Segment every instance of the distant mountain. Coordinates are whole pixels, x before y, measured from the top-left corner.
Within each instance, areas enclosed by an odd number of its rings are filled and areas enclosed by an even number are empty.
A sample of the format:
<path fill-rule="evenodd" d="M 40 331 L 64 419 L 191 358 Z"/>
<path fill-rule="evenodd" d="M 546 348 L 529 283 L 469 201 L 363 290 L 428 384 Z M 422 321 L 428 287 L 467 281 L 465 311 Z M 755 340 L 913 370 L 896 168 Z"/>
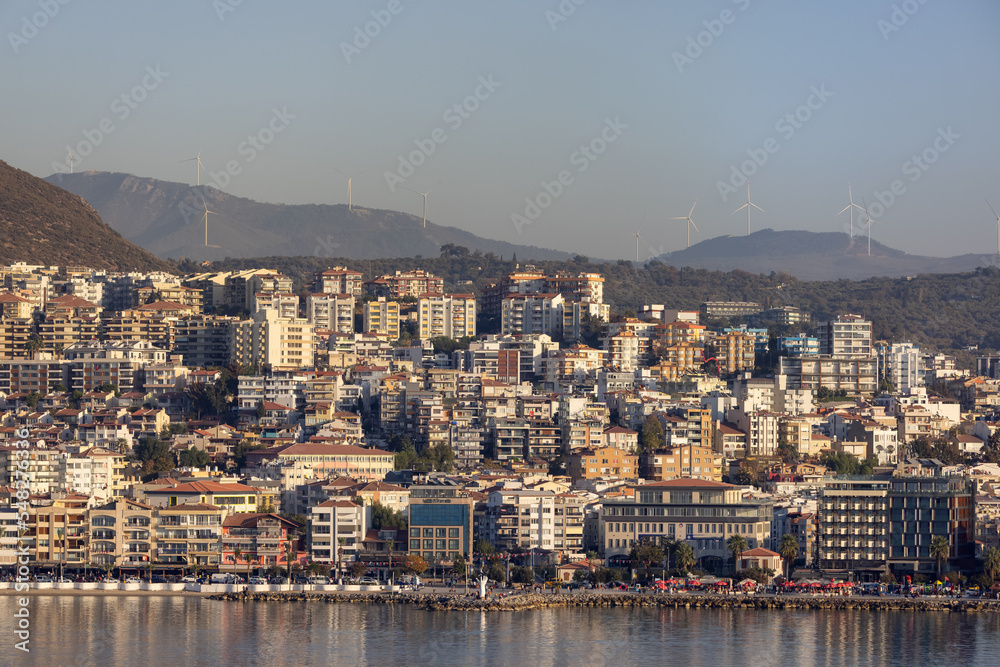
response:
<path fill-rule="evenodd" d="M 171 270 L 168 264 L 124 238 L 101 220 L 96 211 L 83 199 L 0 160 L 0 221 L 3 237 L 0 243 L 0 263 L 8 264 L 21 261 L 31 264 L 71 266 L 78 265 L 111 270 Z"/>
<path fill-rule="evenodd" d="M 452 244 L 509 258 L 516 253 L 520 259 L 569 259 L 570 253 L 485 239 L 453 227 L 443 227 L 428 221 L 426 229 L 421 226 L 421 218 L 395 211 L 336 205 L 289 205 L 264 203 L 228 194 L 208 186 L 197 187 L 118 173 L 89 171 L 73 174 L 56 174 L 45 179 L 87 200 L 112 227 L 129 239 L 161 257 L 185 257 L 199 261 L 270 256 L 312 256 L 366 259 L 421 256 L 438 257 L 442 245 Z M 204 211 L 206 206 L 219 215 L 209 215 L 208 243 L 216 247 L 205 247 Z"/>
<path fill-rule="evenodd" d="M 753 273 L 785 272 L 802 280 L 835 280 L 845 278 L 860 280 L 872 277 L 899 277 L 930 273 L 960 273 L 995 263 L 995 254 L 970 254 L 947 258 L 910 255 L 872 240 L 870 257 L 867 237 L 856 236 L 853 240 L 846 234 L 833 232 L 821 233 L 805 231 L 779 231 L 765 229 L 746 236 L 723 236 L 704 241 L 685 249 L 660 256 L 656 259 L 670 266 L 699 268 L 724 271 L 741 270 Z"/>

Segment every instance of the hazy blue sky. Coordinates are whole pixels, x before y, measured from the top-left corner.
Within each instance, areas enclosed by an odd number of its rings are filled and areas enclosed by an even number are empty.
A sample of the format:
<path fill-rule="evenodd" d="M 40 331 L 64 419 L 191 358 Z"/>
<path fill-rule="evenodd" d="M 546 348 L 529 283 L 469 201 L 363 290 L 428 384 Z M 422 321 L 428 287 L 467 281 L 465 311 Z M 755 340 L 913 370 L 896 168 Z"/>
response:
<path fill-rule="evenodd" d="M 946 255 L 995 249 L 996 225 L 984 198 L 1000 210 L 1000 4 L 995 0 L 647 2 L 587 0 L 272 2 L 261 0 L 101 0 L 9 0 L 0 7 L 3 130 L 0 158 L 41 177 L 51 174 L 70 146 L 91 151 L 75 168 L 126 172 L 172 181 L 195 182 L 194 164 L 178 162 L 199 152 L 210 171 L 239 171 L 223 189 L 233 194 L 282 203 L 345 203 L 347 183 L 334 169 L 363 173 L 353 181 L 354 204 L 421 213 L 421 197 L 387 182 L 386 172 L 400 173 L 400 158 L 420 163 L 402 184 L 417 190 L 434 189 L 428 198 L 428 219 L 490 237 L 610 258 L 634 258 L 636 227 L 656 253 L 684 247 L 683 216 L 697 198 L 695 240 L 746 231 L 746 215 L 730 213 L 745 201 L 746 191 L 720 193 L 720 183 L 742 183 L 743 172 L 753 172 L 754 228 L 844 230 L 849 182 L 880 218 L 872 236 L 911 253 Z M 925 152 L 932 165 L 911 162 Z M 271 143 L 246 144 L 251 134 Z M 525 198 L 547 206 L 533 212 Z"/>

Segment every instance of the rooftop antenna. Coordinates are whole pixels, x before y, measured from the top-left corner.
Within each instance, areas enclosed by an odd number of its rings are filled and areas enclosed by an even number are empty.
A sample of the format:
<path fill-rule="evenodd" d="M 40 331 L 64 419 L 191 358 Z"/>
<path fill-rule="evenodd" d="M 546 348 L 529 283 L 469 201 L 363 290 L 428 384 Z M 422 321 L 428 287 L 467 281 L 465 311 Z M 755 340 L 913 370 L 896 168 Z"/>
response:
<path fill-rule="evenodd" d="M 196 161 L 196 185 L 200 187 L 200 171 L 203 167 L 203 163 L 200 159 L 201 150 L 200 149 L 196 157 L 183 160 L 180 162 Z"/>
<path fill-rule="evenodd" d="M 688 216 L 678 217 L 671 218 L 674 220 L 686 220 L 688 224 L 687 225 L 687 247 L 690 248 L 690 233 L 692 225 L 696 231 L 700 231 L 697 227 L 692 218 L 693 212 L 698 201 L 696 200 L 690 210 Z"/>
<path fill-rule="evenodd" d="M 733 211 L 733 215 L 734 214 L 747 207 L 748 215 L 748 220 L 747 235 L 750 236 L 751 222 L 750 218 L 751 216 L 751 207 L 756 208 L 762 212 L 767 212 L 752 202 L 750 196 L 750 181 L 748 178 L 748 200 L 744 205 Z"/>

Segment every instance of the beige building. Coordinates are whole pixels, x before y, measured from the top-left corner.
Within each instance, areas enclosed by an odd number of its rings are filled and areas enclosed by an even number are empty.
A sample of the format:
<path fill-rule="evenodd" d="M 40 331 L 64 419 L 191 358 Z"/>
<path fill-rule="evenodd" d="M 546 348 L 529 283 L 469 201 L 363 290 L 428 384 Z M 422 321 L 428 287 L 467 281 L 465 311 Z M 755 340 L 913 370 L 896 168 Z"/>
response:
<path fill-rule="evenodd" d="M 230 323 L 229 342 L 230 361 L 255 367 L 260 367 L 266 364 L 277 370 L 289 370 L 313 365 L 315 348 L 314 339 L 314 326 L 306 320 L 299 318 L 281 318 L 272 309 L 254 313 L 253 319 Z"/>
<path fill-rule="evenodd" d="M 151 558 L 154 554 L 155 534 L 153 526 L 153 510 L 149 505 L 126 499 L 118 499 L 106 504 L 93 508 L 88 512 L 89 521 L 88 545 L 90 556 L 90 564 L 98 566 L 108 565 L 112 567 L 141 567 L 151 562 Z"/>

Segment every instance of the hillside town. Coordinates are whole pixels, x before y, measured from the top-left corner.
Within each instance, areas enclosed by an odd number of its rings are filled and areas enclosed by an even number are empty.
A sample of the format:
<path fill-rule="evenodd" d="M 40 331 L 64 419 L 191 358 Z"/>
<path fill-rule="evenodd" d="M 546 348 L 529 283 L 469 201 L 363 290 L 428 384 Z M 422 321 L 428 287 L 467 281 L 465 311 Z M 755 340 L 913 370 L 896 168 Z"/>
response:
<path fill-rule="evenodd" d="M 284 572 L 386 581 L 401 572 L 453 578 L 480 567 L 498 581 L 511 577 L 511 567 L 535 569 L 528 581 L 628 578 L 639 563 L 724 577 L 743 571 L 770 585 L 776 577 L 878 582 L 952 581 L 989 588 L 1000 574 L 1000 356 L 980 355 L 974 368 L 960 368 L 953 356 L 906 341 L 874 340 L 872 322 L 849 312 L 821 322 L 794 306 L 768 307 L 749 302 L 704 302 L 697 311 L 650 303 L 636 313 L 614 313 L 599 273 L 545 274 L 528 265 L 478 293 L 446 292 L 444 280 L 420 269 L 375 276 L 331 266 L 304 286 L 268 268 L 177 276 L 20 264 L 0 268 L 0 570 L 14 571 L 18 540 L 29 545 L 35 574 L 131 573 L 175 577 L 214 573 L 266 576 Z"/>

